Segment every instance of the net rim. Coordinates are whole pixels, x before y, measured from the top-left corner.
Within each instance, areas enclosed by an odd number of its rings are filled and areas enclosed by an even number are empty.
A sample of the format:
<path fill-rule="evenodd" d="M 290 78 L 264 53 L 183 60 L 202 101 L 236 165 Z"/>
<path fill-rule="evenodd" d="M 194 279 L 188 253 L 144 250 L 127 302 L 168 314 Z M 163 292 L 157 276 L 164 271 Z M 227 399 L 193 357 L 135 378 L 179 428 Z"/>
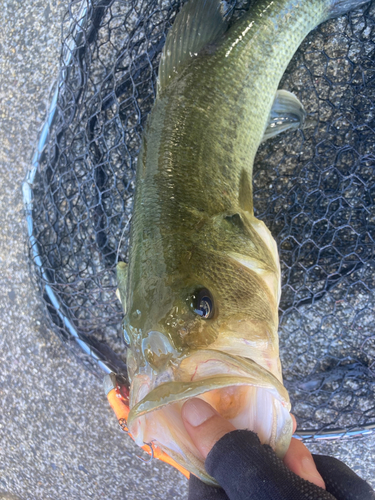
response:
<path fill-rule="evenodd" d="M 45 121 L 39 133 L 37 144 L 32 160 L 31 168 L 27 173 L 22 185 L 23 200 L 26 220 L 29 246 L 34 264 L 39 270 L 40 274 L 44 281 L 44 290 L 56 312 L 62 321 L 67 331 L 74 339 L 83 352 L 95 361 L 105 374 L 113 372 L 113 367 L 101 355 L 93 350 L 88 343 L 81 339 L 78 332 L 64 311 L 62 304 L 50 285 L 47 273 L 43 266 L 41 256 L 42 252 L 34 233 L 33 208 L 34 204 L 33 187 L 36 175 L 43 157 L 43 153 L 49 137 L 49 132 L 54 123 L 57 107 L 59 92 L 64 83 L 68 75 L 68 68 L 73 58 L 73 54 L 82 40 L 83 33 L 88 24 L 90 16 L 90 8 L 94 8 L 91 0 L 82 0 L 79 10 L 77 23 L 72 22 L 69 28 L 69 34 L 70 38 L 67 44 L 65 51 L 62 55 L 64 69 L 60 70 L 60 74 L 55 83 L 55 89 Z"/>

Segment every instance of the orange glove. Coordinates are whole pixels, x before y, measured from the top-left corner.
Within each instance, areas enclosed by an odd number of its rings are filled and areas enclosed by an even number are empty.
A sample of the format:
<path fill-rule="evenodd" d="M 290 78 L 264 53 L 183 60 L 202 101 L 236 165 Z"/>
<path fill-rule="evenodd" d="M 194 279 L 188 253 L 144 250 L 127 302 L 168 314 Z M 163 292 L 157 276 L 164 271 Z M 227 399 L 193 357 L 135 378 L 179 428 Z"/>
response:
<path fill-rule="evenodd" d="M 129 391 L 127 382 L 123 377 L 112 372 L 104 377 L 104 387 L 109 403 L 115 414 L 122 429 L 133 439 L 127 428 L 127 419 L 130 411 L 129 406 Z M 171 465 L 181 472 L 186 477 L 189 479 L 190 473 L 159 448 L 152 443 L 150 444 L 146 444 L 141 448 L 151 456 Z"/>

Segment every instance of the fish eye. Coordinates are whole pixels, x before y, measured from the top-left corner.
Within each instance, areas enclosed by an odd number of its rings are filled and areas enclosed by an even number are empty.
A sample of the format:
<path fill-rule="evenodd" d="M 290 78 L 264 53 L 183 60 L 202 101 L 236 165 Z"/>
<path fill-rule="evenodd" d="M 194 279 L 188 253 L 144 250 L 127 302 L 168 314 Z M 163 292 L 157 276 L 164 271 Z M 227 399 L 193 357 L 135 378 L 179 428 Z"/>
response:
<path fill-rule="evenodd" d="M 214 315 L 214 301 L 211 293 L 207 289 L 203 288 L 196 291 L 193 295 L 193 301 L 192 305 L 194 312 L 200 316 L 204 319 L 211 319 Z"/>

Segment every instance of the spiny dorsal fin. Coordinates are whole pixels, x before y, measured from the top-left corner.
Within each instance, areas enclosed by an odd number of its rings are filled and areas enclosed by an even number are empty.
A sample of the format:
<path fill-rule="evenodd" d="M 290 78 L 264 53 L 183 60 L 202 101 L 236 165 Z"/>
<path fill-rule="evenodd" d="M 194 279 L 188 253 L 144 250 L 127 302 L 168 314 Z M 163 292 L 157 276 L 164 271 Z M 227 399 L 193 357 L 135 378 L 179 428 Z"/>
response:
<path fill-rule="evenodd" d="M 158 88 L 158 93 L 165 89 L 172 80 L 192 58 L 196 56 L 204 47 L 213 42 L 227 30 L 227 23 L 224 17 L 225 13 L 224 3 L 220 0 L 189 0 L 176 17 L 175 21 L 167 36 L 165 45 L 163 50 L 159 67 Z"/>
<path fill-rule="evenodd" d="M 127 288 L 128 268 L 128 264 L 124 262 L 118 262 L 116 269 L 116 274 L 118 286 L 118 289 L 116 290 L 116 294 L 123 306 L 125 313 L 127 292 L 126 293 Z"/>

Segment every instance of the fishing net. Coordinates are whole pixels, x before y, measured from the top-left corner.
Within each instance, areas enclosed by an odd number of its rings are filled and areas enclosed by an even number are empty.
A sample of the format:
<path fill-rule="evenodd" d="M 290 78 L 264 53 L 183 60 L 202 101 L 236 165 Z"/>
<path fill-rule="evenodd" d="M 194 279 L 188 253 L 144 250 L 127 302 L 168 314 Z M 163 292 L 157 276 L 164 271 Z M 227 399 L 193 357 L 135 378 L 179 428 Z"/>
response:
<path fill-rule="evenodd" d="M 374 38 L 375 4 L 371 3 L 361 9 L 324 24 L 307 37 L 289 66 L 280 86 L 295 93 L 305 105 L 308 117 L 305 129 L 285 134 L 263 144 L 258 153 L 254 170 L 254 203 L 256 215 L 266 223 L 277 241 L 280 252 L 283 285 L 280 309 L 280 349 L 286 387 L 289 391 L 301 434 L 321 436 L 370 430 L 375 422 L 375 243 L 375 159 L 373 148 L 375 141 L 375 49 Z M 126 348 L 121 329 L 122 310 L 116 295 L 115 267 L 117 260 L 127 260 L 128 242 L 135 182 L 135 173 L 143 126 L 154 101 L 158 65 L 166 34 L 183 2 L 175 0 L 102 0 L 95 3 L 72 0 L 62 24 L 61 67 L 48 116 L 33 159 L 33 165 L 23 185 L 28 227 L 30 256 L 35 265 L 37 280 L 51 323 L 60 336 L 90 368 L 100 375 L 102 370 L 126 373 Z M 249 6 L 249 2 L 228 2 L 233 23 Z"/>

